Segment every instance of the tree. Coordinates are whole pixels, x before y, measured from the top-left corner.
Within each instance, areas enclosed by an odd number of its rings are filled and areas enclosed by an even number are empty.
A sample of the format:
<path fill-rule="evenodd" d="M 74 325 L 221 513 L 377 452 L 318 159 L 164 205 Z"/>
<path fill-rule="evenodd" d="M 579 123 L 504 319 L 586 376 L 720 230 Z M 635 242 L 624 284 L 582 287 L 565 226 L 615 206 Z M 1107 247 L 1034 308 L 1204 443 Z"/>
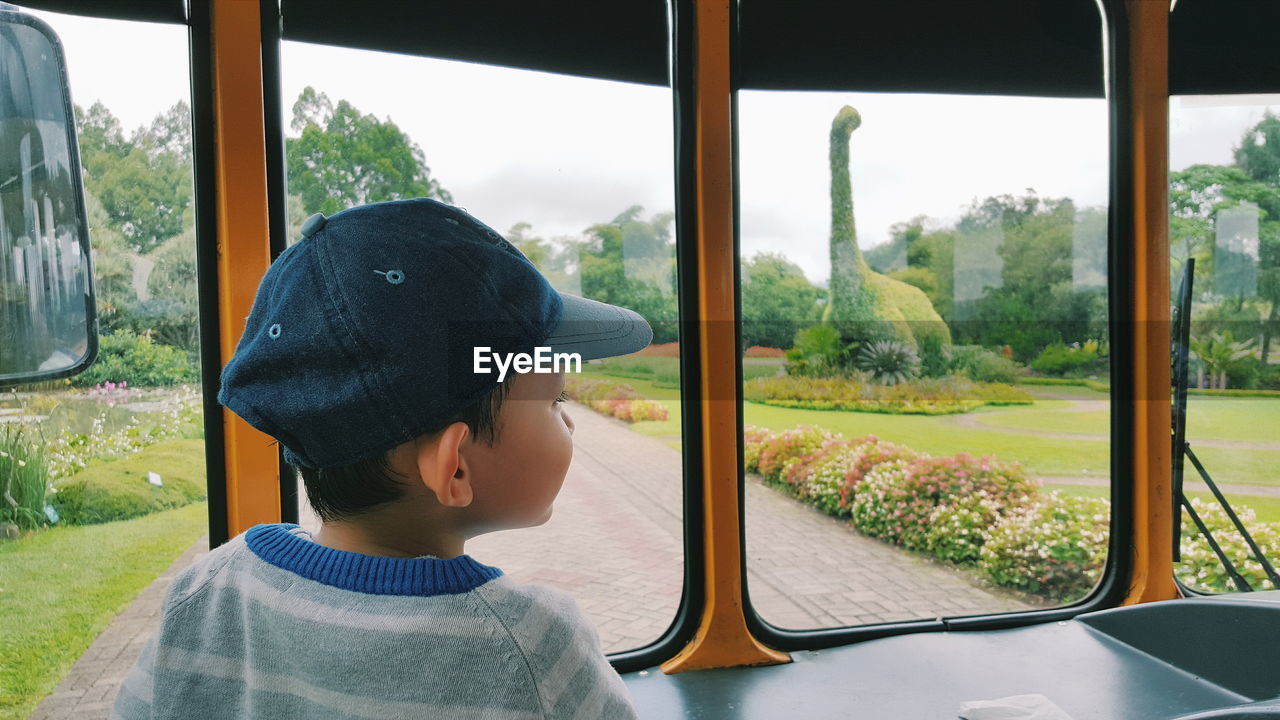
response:
<path fill-rule="evenodd" d="M 1269 207 L 1259 204 L 1267 216 L 1259 227 L 1260 241 L 1258 287 L 1259 296 L 1271 306 L 1262 331 L 1261 362 L 1267 364 L 1272 339 L 1280 329 L 1280 207 Z M 1245 132 L 1235 153 L 1236 164 L 1248 177 L 1273 189 L 1280 189 L 1280 119 L 1268 110 L 1260 122 Z"/>
<path fill-rule="evenodd" d="M 1244 133 L 1240 145 L 1234 152 L 1235 165 L 1253 180 L 1275 187 L 1280 185 L 1280 119 L 1268 110 L 1261 121 Z"/>
<path fill-rule="evenodd" d="M 453 198 L 431 175 L 422 150 L 389 118 L 385 121 L 362 113 L 345 99 L 334 106 L 327 96 L 308 85 L 293 106 L 292 131 L 300 133 L 298 137 L 285 139 L 290 191 L 301 195 L 306 215 L 322 212 L 328 215 L 359 204 L 417 197 L 432 197 L 451 204 Z"/>
<path fill-rule="evenodd" d="M 678 313 L 673 283 L 675 263 L 670 227 L 673 217 L 672 213 L 659 213 L 646 220 L 642 219 L 643 207 L 631 206 L 615 217 L 613 221 L 592 226 L 586 232 L 586 241 L 576 246 L 582 296 L 632 309 L 646 319 L 654 330 L 654 343 L 678 340 Z"/>
<path fill-rule="evenodd" d="M 818 301 L 823 292 L 809 282 L 800 268 L 778 253 L 759 253 L 742 264 L 742 338 L 744 346 L 758 345 L 779 348 L 789 348 L 799 330 L 813 324 L 819 319 L 820 311 Z"/>
<path fill-rule="evenodd" d="M 1271 305 L 1261 325 L 1261 359 L 1266 363 L 1270 350 L 1271 340 L 1280 328 L 1280 176 L 1270 184 L 1257 179 L 1268 172 L 1268 148 L 1280 148 L 1280 138 L 1256 144 L 1254 137 L 1270 138 L 1273 133 L 1280 132 L 1280 119 L 1269 116 L 1246 132 L 1235 158 L 1245 167 L 1206 165 L 1194 165 L 1171 175 L 1170 195 L 1171 209 L 1171 272 L 1176 282 L 1185 260 L 1190 257 L 1196 258 L 1196 287 L 1199 295 L 1209 292 L 1222 296 L 1231 295 L 1236 288 L 1216 287 L 1212 279 L 1219 274 L 1217 265 L 1223 250 L 1217 247 L 1217 220 L 1220 212 L 1251 202 L 1258 207 L 1259 230 L 1257 300 Z M 1243 258 L 1248 263 L 1254 258 Z"/>
<path fill-rule="evenodd" d="M 180 101 L 154 120 L 150 128 L 138 128 L 129 140 L 125 139 L 118 119 L 100 101 L 85 111 L 77 107 L 76 112 L 85 187 L 97 196 L 107 214 L 111 228 L 122 235 L 133 251 L 146 253 L 184 230 L 184 218 L 191 203 L 193 179 L 189 120 L 190 111 L 185 102 Z"/>

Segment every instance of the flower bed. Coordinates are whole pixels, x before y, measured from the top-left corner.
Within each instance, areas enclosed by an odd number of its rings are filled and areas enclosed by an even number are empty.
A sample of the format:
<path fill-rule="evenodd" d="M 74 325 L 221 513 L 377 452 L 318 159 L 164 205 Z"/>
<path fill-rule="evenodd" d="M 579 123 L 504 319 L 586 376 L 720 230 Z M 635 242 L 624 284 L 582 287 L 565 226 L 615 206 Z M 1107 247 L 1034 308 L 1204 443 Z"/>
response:
<path fill-rule="evenodd" d="M 575 377 L 565 377 L 565 392 L 567 396 L 590 407 L 596 411 L 629 422 L 652 421 L 665 421 L 670 416 L 665 406 L 658 402 L 644 398 L 626 384 L 604 380 L 591 380 Z"/>
<path fill-rule="evenodd" d="M 846 378 L 820 378 L 797 376 L 760 377 L 744 383 L 744 400 L 785 407 L 824 410 L 838 410 L 900 414 L 919 414 L 930 415 L 964 413 L 985 405 L 1021 405 L 1034 403 L 1033 397 L 1024 390 L 1000 383 L 979 383 L 957 376 L 921 379 L 892 385 L 880 385 L 856 374 Z"/>
<path fill-rule="evenodd" d="M 1017 465 L 961 454 L 951 457 L 932 457 L 873 437 L 849 439 L 817 427 L 802 426 L 778 432 L 750 426 L 743 429 L 745 470 L 761 475 L 767 483 L 834 516 L 844 517 L 863 534 L 951 563 L 968 566 L 993 583 L 1064 603 L 1083 599 L 1101 578 L 1107 550 L 1111 512 L 1109 500 L 1042 492 Z M 1223 593 L 1236 590 L 1190 519 L 1183 522 L 1182 561 L 1176 568 L 1178 579 L 1198 590 Z M 1220 507 L 1197 499 L 1192 502 L 1253 589 L 1273 589 Z M 1241 505 L 1237 512 L 1270 560 L 1280 560 L 1280 524 L 1259 523 L 1251 509 Z"/>

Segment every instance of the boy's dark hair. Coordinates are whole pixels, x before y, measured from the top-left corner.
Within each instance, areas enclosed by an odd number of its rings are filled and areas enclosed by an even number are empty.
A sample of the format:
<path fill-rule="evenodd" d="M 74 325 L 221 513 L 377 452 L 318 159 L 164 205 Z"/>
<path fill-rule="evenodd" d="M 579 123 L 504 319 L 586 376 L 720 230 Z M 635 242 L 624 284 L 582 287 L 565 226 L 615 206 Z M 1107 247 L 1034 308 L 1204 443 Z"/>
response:
<path fill-rule="evenodd" d="M 376 506 L 399 499 L 403 494 L 405 477 L 389 468 L 389 452 L 345 466 L 316 469 L 297 467 L 304 483 L 309 504 L 320 519 L 327 521 L 339 520 L 366 512 Z M 454 422 L 464 422 L 475 439 L 491 445 L 498 439 L 497 416 L 508 393 L 512 379 L 498 385 L 487 395 L 440 426 L 423 434 L 432 434 L 442 431 Z"/>

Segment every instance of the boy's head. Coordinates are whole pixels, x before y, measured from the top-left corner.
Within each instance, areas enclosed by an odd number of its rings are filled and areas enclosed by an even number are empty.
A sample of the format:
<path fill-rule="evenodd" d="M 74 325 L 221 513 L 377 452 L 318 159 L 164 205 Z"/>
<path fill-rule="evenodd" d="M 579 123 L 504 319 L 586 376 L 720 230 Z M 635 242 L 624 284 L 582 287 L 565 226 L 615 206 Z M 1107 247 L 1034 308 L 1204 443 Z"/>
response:
<path fill-rule="evenodd" d="M 453 452 L 478 480 L 496 472 L 530 473 L 529 462 L 552 466 L 556 491 L 568 463 L 568 435 L 573 426 L 558 406 L 564 372 L 525 372 L 512 382 L 522 358 L 540 359 L 547 370 L 564 370 L 558 354 L 577 354 L 581 361 L 633 352 L 648 344 L 652 332 L 640 316 L 628 310 L 556 292 L 521 253 L 490 228 L 459 209 L 426 198 L 360 206 L 328 217 L 313 215 L 303 227 L 304 238 L 281 254 L 263 278 L 234 357 L 224 369 L 219 401 L 284 446 L 286 461 L 302 469 L 317 510 L 334 518 L 397 499 L 402 475 Z M 481 483 L 443 490 L 474 493 L 467 503 L 479 514 L 492 502 Z"/>

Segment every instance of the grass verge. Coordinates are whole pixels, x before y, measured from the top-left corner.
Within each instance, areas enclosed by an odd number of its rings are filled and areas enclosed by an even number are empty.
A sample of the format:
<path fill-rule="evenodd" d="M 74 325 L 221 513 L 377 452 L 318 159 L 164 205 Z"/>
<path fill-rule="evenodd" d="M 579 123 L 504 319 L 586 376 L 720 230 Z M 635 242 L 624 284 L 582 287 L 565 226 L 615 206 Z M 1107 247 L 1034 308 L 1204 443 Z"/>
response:
<path fill-rule="evenodd" d="M 20 540 L 0 544 L 0 680 L 0 720 L 24 719 L 45 695 L 54 689 L 75 661 L 107 625 L 146 586 L 207 531 L 207 509 L 202 502 L 129 520 L 88 526 L 57 527 Z"/>

